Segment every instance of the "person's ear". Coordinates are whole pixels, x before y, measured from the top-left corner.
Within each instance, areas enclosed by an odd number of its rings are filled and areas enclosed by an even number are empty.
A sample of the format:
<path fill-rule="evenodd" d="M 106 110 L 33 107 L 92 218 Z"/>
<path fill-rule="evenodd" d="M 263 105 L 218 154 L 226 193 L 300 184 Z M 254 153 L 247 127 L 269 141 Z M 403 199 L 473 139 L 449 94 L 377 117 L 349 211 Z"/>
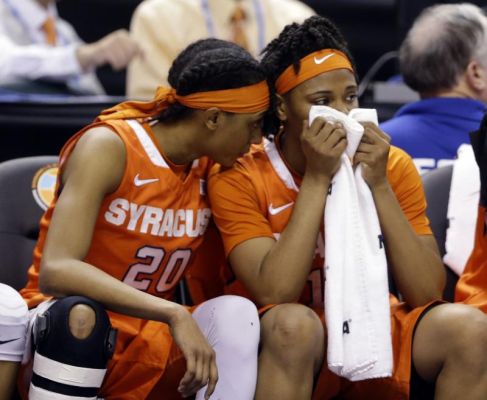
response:
<path fill-rule="evenodd" d="M 219 108 L 215 107 L 211 107 L 211 108 L 205 110 L 203 114 L 204 116 L 204 122 L 207 128 L 212 131 L 216 130 L 221 123 L 222 117 L 223 119 L 223 114 L 221 110 Z"/>
<path fill-rule="evenodd" d="M 284 99 L 281 95 L 277 94 L 276 95 L 276 112 L 278 119 L 282 122 L 286 121 L 287 119 L 287 107 L 285 103 Z"/>
<path fill-rule="evenodd" d="M 466 78 L 467 82 L 471 88 L 477 92 L 484 91 L 487 89 L 487 68 L 477 61 L 473 60 L 468 64 L 466 71 Z"/>

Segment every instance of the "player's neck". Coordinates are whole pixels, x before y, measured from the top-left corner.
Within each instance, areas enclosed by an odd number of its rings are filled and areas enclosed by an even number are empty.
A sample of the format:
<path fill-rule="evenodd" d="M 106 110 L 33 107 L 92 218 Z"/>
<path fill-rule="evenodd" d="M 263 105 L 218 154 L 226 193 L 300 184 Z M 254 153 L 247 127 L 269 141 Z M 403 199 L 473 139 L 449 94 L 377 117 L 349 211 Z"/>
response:
<path fill-rule="evenodd" d="M 279 147 L 284 158 L 286 162 L 293 171 L 302 176 L 303 176 L 306 168 L 306 160 L 304 154 L 301 149 L 301 143 L 299 138 L 299 134 L 291 134 L 285 130 L 275 139 L 279 139 Z"/>
<path fill-rule="evenodd" d="M 152 127 L 155 136 L 159 146 L 163 150 L 164 154 L 173 164 L 182 165 L 188 164 L 201 156 L 195 146 L 196 141 L 193 135 L 193 132 L 197 131 L 193 121 L 184 119 L 173 122 L 162 121 Z"/>

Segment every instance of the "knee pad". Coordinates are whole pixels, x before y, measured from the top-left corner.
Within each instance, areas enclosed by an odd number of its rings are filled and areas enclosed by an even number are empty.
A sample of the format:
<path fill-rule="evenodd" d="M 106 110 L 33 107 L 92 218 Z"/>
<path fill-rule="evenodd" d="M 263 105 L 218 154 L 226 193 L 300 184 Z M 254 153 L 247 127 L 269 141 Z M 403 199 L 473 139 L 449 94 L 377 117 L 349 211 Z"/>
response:
<path fill-rule="evenodd" d="M 253 352 L 258 346 L 260 334 L 260 322 L 257 309 L 251 301 L 242 297 L 230 295 L 225 295 L 207 301 L 203 303 L 193 312 L 193 316 L 212 347 L 220 346 L 233 347 L 236 353 L 249 352 Z"/>
<path fill-rule="evenodd" d="M 4 284 L 0 284 L 0 361 L 21 361 L 25 348 L 27 327 L 29 319 L 29 315 L 26 303 L 17 291 L 10 287 Z"/>
<path fill-rule="evenodd" d="M 43 314 L 37 317 L 34 333 L 36 348 L 34 359 L 33 374 L 29 396 L 35 399 L 46 399 L 53 398 L 54 393 L 72 396 L 95 398 L 106 372 L 106 366 L 114 351 L 116 338 L 116 331 L 111 326 L 109 318 L 105 310 L 99 303 L 81 296 L 71 296 L 59 300 L 55 303 Z M 96 315 L 94 329 L 85 339 L 78 339 L 71 332 L 69 326 L 69 317 L 71 309 L 78 304 L 87 305 L 93 309 Z"/>

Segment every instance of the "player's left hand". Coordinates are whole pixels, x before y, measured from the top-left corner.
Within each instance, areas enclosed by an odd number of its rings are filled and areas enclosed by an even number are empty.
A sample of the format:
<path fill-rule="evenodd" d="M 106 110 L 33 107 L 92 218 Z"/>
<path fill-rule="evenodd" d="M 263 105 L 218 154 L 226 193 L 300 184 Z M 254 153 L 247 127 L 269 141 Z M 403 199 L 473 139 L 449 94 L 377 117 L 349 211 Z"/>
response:
<path fill-rule="evenodd" d="M 359 146 L 358 147 L 353 160 L 354 164 L 362 163 L 363 177 L 371 189 L 371 190 L 382 185 L 387 184 L 387 165 L 391 138 L 376 125 L 370 122 L 362 122 L 365 129 Z"/>

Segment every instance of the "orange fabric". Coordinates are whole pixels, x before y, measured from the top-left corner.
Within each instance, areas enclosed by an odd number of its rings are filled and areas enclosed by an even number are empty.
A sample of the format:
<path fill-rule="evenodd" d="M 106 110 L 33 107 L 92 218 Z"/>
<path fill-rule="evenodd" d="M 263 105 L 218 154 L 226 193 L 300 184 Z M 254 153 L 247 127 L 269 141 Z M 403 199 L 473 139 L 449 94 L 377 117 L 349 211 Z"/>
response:
<path fill-rule="evenodd" d="M 128 101 L 102 111 L 101 115 L 97 117 L 97 121 L 103 121 L 117 119 L 125 119 L 148 118 L 157 116 L 171 105 L 177 102 L 188 107 L 196 109 L 205 109 L 213 107 L 217 107 L 224 111 L 236 113 L 250 113 L 264 111 L 269 107 L 269 91 L 267 82 L 263 81 L 252 85 L 233 89 L 219 90 L 196 93 L 184 96 L 179 96 L 173 88 L 159 87 L 157 90 L 153 101 L 146 102 L 136 101 Z"/>
<path fill-rule="evenodd" d="M 219 233 L 213 222 L 211 222 L 205 234 L 202 244 L 198 250 L 193 261 L 188 269 L 185 279 L 193 304 L 199 304 L 207 300 L 220 296 L 224 294 L 224 280 L 222 274 L 226 261 L 221 238 Z"/>
<path fill-rule="evenodd" d="M 108 399 L 126 400 L 166 398 L 171 399 L 181 399 L 177 390 L 179 382 L 186 369 L 185 359 L 182 353 L 171 337 L 168 325 L 154 321 L 146 321 L 128 317 L 110 312 L 110 319 L 113 327 L 118 329 L 118 334 L 115 354 L 108 364 L 107 373 L 100 392 L 99 396 Z M 195 307 L 190 307 L 189 311 L 194 311 Z M 161 347 L 164 351 L 155 349 Z"/>
<path fill-rule="evenodd" d="M 183 181 L 168 167 L 155 165 L 150 159 L 142 143 L 125 121 L 116 120 L 104 122 L 118 134 L 125 144 L 127 155 L 126 170 L 118 189 L 103 200 L 93 234 L 92 243 L 85 260 L 118 279 L 157 296 L 171 299 L 175 286 L 194 257 L 194 253 L 203 240 L 203 233 L 207 226 L 211 215 L 207 199 L 201 192 L 211 161 L 206 158 L 199 159 Z M 45 296 L 39 296 L 38 279 L 42 250 L 54 207 L 57 201 L 57 195 L 41 221 L 41 228 L 38 243 L 34 251 L 34 260 L 29 272 L 29 281 L 22 293 L 32 307 L 45 300 Z M 69 140 L 61 152 L 60 166 L 61 170 L 80 136 L 92 126 L 89 126 Z M 156 152 L 155 140 L 148 125 L 144 125 L 144 130 L 147 134 L 146 138 Z M 158 180 L 137 188 L 137 181 L 149 180 Z"/>
<path fill-rule="evenodd" d="M 206 158 L 197 159 L 183 179 L 171 170 L 158 151 L 150 127 L 146 124 L 140 124 L 137 135 L 126 121 L 114 120 L 105 122 L 124 142 L 126 150 L 126 165 L 124 175 L 117 190 L 106 196 L 101 204 L 90 247 L 84 260 L 123 282 L 153 295 L 167 299 L 172 299 L 175 288 L 194 258 L 195 253 L 201 244 L 211 215 L 205 189 L 207 174 L 212 162 Z M 170 355 L 172 340 L 167 325 L 153 321 L 146 321 L 110 312 L 111 324 L 119 330 L 115 356 L 110 364 L 102 389 L 103 397 L 113 399 L 136 399 L 145 398 L 164 373 Z M 27 286 L 20 292 L 29 305 L 29 309 L 49 298 L 39 291 L 40 262 L 47 232 L 58 197 L 57 193 L 41 221 L 39 240 L 34 251 L 33 265 L 29 269 Z M 87 127 L 70 139 L 61 151 L 60 166 L 62 170 L 76 143 L 85 131 L 100 124 L 95 124 Z"/>
<path fill-rule="evenodd" d="M 323 49 L 309 54 L 300 60 L 299 72 L 296 71 L 294 65 L 291 65 L 283 71 L 283 72 L 276 81 L 276 91 L 280 94 L 285 94 L 303 82 L 323 73 L 339 69 L 347 69 L 354 73 L 352 65 L 349 59 L 344 53 L 334 49 Z"/>
<path fill-rule="evenodd" d="M 222 236 L 227 256 L 236 245 L 246 240 L 260 236 L 273 237 L 284 229 L 293 210 L 292 206 L 276 215 L 270 215 L 268 209 L 270 203 L 275 208 L 296 201 L 297 193 L 293 190 L 287 188 L 277 174 L 271 163 L 267 154 L 262 145 L 252 146 L 251 152 L 240 158 L 233 168 L 220 172 L 218 165 L 212 170 L 209 180 L 209 192 L 213 214 Z M 430 235 L 431 231 L 425 211 L 426 203 L 420 177 L 410 157 L 403 151 L 391 145 L 387 170 L 387 176 L 403 211 L 418 235 Z"/>
<path fill-rule="evenodd" d="M 249 49 L 248 41 L 243 26 L 247 17 L 245 12 L 238 1 L 233 14 L 232 15 L 230 21 L 232 28 L 232 41 L 245 49 Z"/>
<path fill-rule="evenodd" d="M 285 228 L 292 214 L 293 205 L 297 198 L 297 192 L 287 187 L 272 164 L 271 159 L 282 158 L 274 143 L 266 142 L 262 145 L 254 146 L 251 152 L 240 159 L 232 169 L 222 170 L 217 166 L 212 170 L 209 180 L 209 193 L 214 218 L 220 230 L 227 255 L 239 244 L 250 239 L 260 237 L 269 237 L 278 238 Z M 324 368 L 315 391 L 314 399 L 328 399 L 340 393 L 349 398 L 381 398 L 408 399 L 410 377 L 412 333 L 418 317 L 424 308 L 411 309 L 391 296 L 392 328 L 395 363 L 394 375 L 393 379 L 375 380 L 363 383 L 352 384 L 340 379 Z M 420 235 L 428 235 L 432 234 L 426 214 L 426 203 L 420 177 L 410 157 L 404 151 L 391 146 L 387 168 L 387 176 L 402 209 L 416 233 Z M 300 299 L 301 303 L 310 306 L 322 316 L 324 305 L 323 269 L 324 259 L 324 234 L 322 225 L 317 241 L 316 254 L 308 280 Z M 227 280 L 226 293 L 251 297 L 241 283 L 235 279 L 231 270 L 227 267 L 226 272 Z M 275 210 L 289 204 L 276 214 Z M 295 183 L 299 186 L 299 179 L 295 178 Z"/>
<path fill-rule="evenodd" d="M 487 313 L 487 239 L 486 226 L 487 218 L 486 209 L 480 205 L 478 215 L 474 248 L 468 261 L 464 271 L 457 284 L 455 294 L 455 301 L 465 303 L 479 308 L 485 313 Z"/>
<path fill-rule="evenodd" d="M 52 16 L 48 16 L 42 26 L 42 29 L 45 35 L 46 41 L 46 43 L 52 46 L 55 46 L 57 37 L 56 32 L 55 21 L 53 17 Z"/>
<path fill-rule="evenodd" d="M 337 396 L 344 400 L 363 399 L 383 399 L 408 400 L 410 389 L 410 374 L 411 370 L 413 333 L 418 320 L 423 313 L 431 306 L 441 302 L 433 302 L 425 306 L 412 309 L 405 304 L 392 300 L 391 309 L 391 332 L 393 348 L 393 357 L 394 361 L 393 374 L 391 378 L 372 379 L 353 383 L 332 373 L 324 364 L 318 377 L 313 395 L 313 400 L 333 399 Z M 323 309 L 315 310 L 324 322 Z"/>

